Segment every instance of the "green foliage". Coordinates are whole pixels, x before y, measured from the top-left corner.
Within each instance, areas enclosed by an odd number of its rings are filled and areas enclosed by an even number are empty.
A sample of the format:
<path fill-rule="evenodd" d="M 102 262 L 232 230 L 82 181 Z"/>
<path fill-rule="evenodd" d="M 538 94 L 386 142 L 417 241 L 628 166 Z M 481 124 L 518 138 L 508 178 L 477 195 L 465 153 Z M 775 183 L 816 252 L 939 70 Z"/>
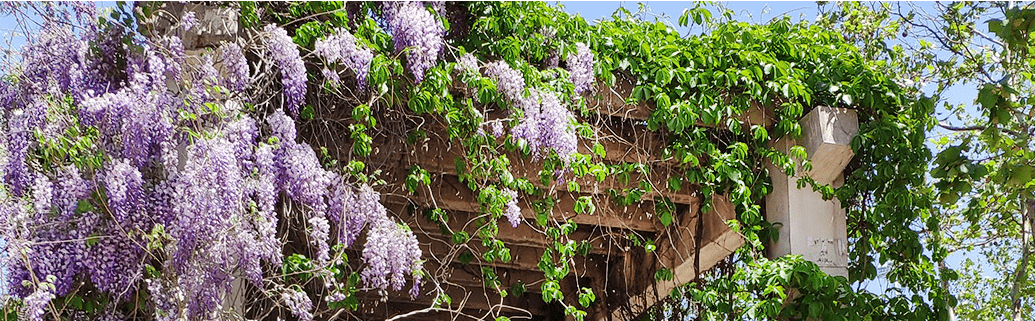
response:
<path fill-rule="evenodd" d="M 578 274 L 593 245 L 574 236 L 578 227 L 567 215 L 603 215 L 603 204 L 648 208 L 664 228 L 681 221 L 682 211 L 658 192 L 695 192 L 703 199 L 699 213 L 711 214 L 711 195 L 726 195 L 737 213 L 731 224 L 747 241 L 724 268 L 678 293 L 702 307 L 705 321 L 743 315 L 749 319 L 807 318 L 834 319 L 923 319 L 941 315 L 947 292 L 936 288 L 940 277 L 932 266 L 942 254 L 937 244 L 926 247 L 910 223 L 939 221 L 931 212 L 936 191 L 922 178 L 932 157 L 924 143 L 926 131 L 933 126 L 933 102 L 899 86 L 868 46 L 862 51 L 828 26 L 794 23 L 786 16 L 761 25 L 731 21 L 728 11 L 715 15 L 700 3 L 683 11 L 677 24 L 699 26 L 703 33 L 685 36 L 662 22 L 650 21 L 624 9 L 590 26 L 584 19 L 542 2 L 477 2 L 459 4 L 469 15 L 468 26 L 445 20 L 449 42 L 442 62 L 430 68 L 422 82 L 414 82 L 391 38 L 378 21 L 379 4 L 365 3 L 353 8 L 338 2 L 306 2 L 289 4 L 241 3 L 240 25 L 254 28 L 271 21 L 284 25 L 305 56 L 315 41 L 339 28 L 347 28 L 361 44 L 374 50 L 366 91 L 330 87 L 308 99 L 301 122 L 338 127 L 336 134 L 350 146 L 325 149 L 325 156 L 349 157 L 344 170 L 363 183 L 376 177 L 375 163 L 366 161 L 385 155 L 376 143 L 399 136 L 416 152 L 437 138 L 460 152 L 451 162 L 461 184 L 474 192 L 480 215 L 467 222 L 451 222 L 451 214 L 440 208 L 418 209 L 441 230 L 452 247 L 447 259 L 455 257 L 474 273 L 480 273 L 485 288 L 507 296 L 503 277 L 488 264 L 513 260 L 510 245 L 497 237 L 508 200 L 506 189 L 518 191 L 523 206 L 531 206 L 536 217 L 534 229 L 546 237 L 537 267 L 545 278 L 539 286 L 543 301 L 564 305 L 566 315 L 580 321 L 597 298 L 589 287 L 565 294 L 561 282 Z M 794 147 L 788 154 L 770 146 L 776 139 L 798 137 L 803 129 L 797 120 L 818 105 L 856 109 L 861 132 L 852 145 L 855 155 L 841 187 L 813 186 L 841 200 L 847 211 L 851 244 L 849 278 L 827 276 L 813 264 L 794 257 L 765 260 L 765 243 L 775 238 L 776 226 L 765 221 L 761 204 L 772 189 L 765 164 L 772 162 L 789 175 L 797 171 L 795 161 L 807 158 L 804 148 Z M 498 138 L 480 131 L 490 118 L 512 127 L 524 112 L 503 97 L 492 79 L 457 69 L 457 57 L 470 52 L 481 62 L 503 61 L 521 73 L 528 89 L 550 90 L 578 116 L 572 127 L 588 152 L 564 161 L 553 152 L 539 159 L 509 134 Z M 597 59 L 593 70 L 597 80 L 609 86 L 629 85 L 628 103 L 647 107 L 649 115 L 636 125 L 664 138 L 661 155 L 679 175 L 664 178 L 657 187 L 647 179 L 657 164 L 613 161 L 601 141 L 609 133 L 599 125 L 602 113 L 575 92 L 566 69 L 543 67 L 552 56 L 564 61 L 579 42 L 588 44 Z M 1015 164 L 982 167 L 949 155 L 938 158 L 945 177 L 957 178 L 963 168 L 970 179 L 989 175 L 1020 189 L 1032 172 Z M 876 266 L 887 263 L 893 267 L 887 278 L 924 297 L 903 295 L 880 296 L 852 291 L 849 282 L 876 278 Z M 587 190 L 578 179 L 588 176 L 600 183 L 612 178 L 619 186 L 607 191 L 613 202 L 596 196 L 576 196 L 573 211 L 562 217 L 556 207 L 566 201 L 560 193 Z M 322 269 L 300 253 L 287 256 L 281 269 L 285 277 L 308 281 Z M 417 194 L 432 183 L 432 172 L 416 166 L 397 174 L 404 183 L 396 191 Z M 1008 90 L 991 85 L 983 96 L 984 104 L 1009 111 Z M 649 255 L 657 255 L 659 236 L 628 233 L 628 241 Z M 352 272 L 344 289 L 345 300 L 328 303 L 328 308 L 358 309 Z M 74 133 L 86 141 L 52 142 L 54 153 L 40 156 L 62 160 L 61 150 L 91 144 L 89 133 Z M 744 121 L 747 114 L 756 108 L 771 108 L 776 115 L 771 126 Z M 673 267 L 663 266 L 653 274 L 657 281 L 674 280 Z M 997 123 L 1012 124 L 1020 117 L 993 112 Z M 439 291 L 434 306 L 450 307 L 453 299 Z M 521 296 L 528 290 L 524 282 L 511 284 L 509 294 Z M 1012 144 L 995 131 L 987 133 L 988 140 Z M 1004 23 L 998 31 L 1015 38 L 1018 34 Z M 969 183 L 950 183 L 961 194 Z M 309 68 L 311 79 L 318 79 L 317 68 Z M 202 121 L 206 115 L 184 115 Z M 335 270 L 344 278 L 346 267 Z"/>
<path fill-rule="evenodd" d="M 1029 257 L 1034 250 L 1032 226 L 1035 221 L 1035 186 L 1031 174 L 1035 165 L 1031 136 L 1033 132 L 1031 94 L 1032 41 L 1028 38 L 1035 9 L 1029 4 L 1019 6 L 1003 3 L 961 3 L 936 6 L 934 11 L 907 5 L 897 8 L 887 4 L 844 4 L 831 8 L 824 23 L 843 31 L 849 39 L 860 45 L 868 58 L 885 60 L 881 68 L 901 77 L 900 82 L 920 85 L 909 90 L 930 92 L 934 97 L 921 107 L 932 110 L 937 101 L 939 111 L 948 117 L 933 123 L 939 136 L 930 142 L 939 149 L 931 165 L 930 176 L 931 192 L 938 197 L 933 210 L 914 222 L 925 226 L 923 236 L 929 243 L 923 251 L 932 253 L 930 262 L 920 267 L 939 272 L 937 277 L 923 277 L 924 283 L 958 287 L 959 307 L 951 296 L 931 294 L 932 302 L 943 298 L 948 306 L 955 306 L 960 319 L 980 320 L 994 318 L 1031 319 L 1031 301 L 1033 285 L 1027 275 L 1031 264 Z M 955 103 L 949 100 L 967 86 L 976 90 L 972 102 Z M 949 255 L 966 257 L 958 273 L 949 269 L 944 260 Z M 922 89 L 926 83 L 938 84 L 932 90 Z M 914 255 L 922 249 L 911 249 L 906 255 Z"/>

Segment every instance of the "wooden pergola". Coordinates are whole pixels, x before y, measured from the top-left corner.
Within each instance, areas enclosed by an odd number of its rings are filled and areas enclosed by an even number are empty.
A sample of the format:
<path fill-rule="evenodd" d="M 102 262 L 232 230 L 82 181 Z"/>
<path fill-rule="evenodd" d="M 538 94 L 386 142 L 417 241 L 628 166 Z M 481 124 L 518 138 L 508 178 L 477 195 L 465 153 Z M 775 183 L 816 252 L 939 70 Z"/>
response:
<path fill-rule="evenodd" d="M 591 126 L 598 135 L 593 141 L 579 140 L 579 153 L 592 154 L 590 148 L 595 141 L 604 146 L 607 156 L 593 160 L 610 164 L 645 163 L 648 173 L 631 174 L 626 182 L 610 175 L 601 182 L 591 177 L 568 177 L 581 185 L 580 191 L 570 191 L 565 183 L 553 186 L 557 202 L 549 215 L 551 220 L 577 222 L 578 228 L 567 237 L 574 241 L 588 240 L 593 246 L 587 256 L 576 256 L 572 273 L 561 281 L 562 292 L 574 296 L 582 286 L 592 288 L 597 300 L 586 309 L 590 320 L 626 320 L 639 315 L 664 298 L 675 286 L 695 280 L 701 271 L 708 270 L 737 250 L 745 241 L 725 223 L 738 217 L 733 205 L 722 195 L 711 196 L 712 212 L 701 213 L 702 198 L 697 187 L 685 183 L 678 193 L 667 190 L 669 176 L 683 176 L 678 160 L 660 158 L 667 143 L 662 133 L 648 130 L 645 122 L 653 108 L 649 103 L 626 104 L 634 83 L 621 75 L 612 87 L 599 82 L 587 99 L 588 107 L 597 112 Z M 457 247 L 439 227 L 420 213 L 425 209 L 439 208 L 449 213 L 448 229 L 476 235 L 476 219 L 483 215 L 475 193 L 459 180 L 455 161 L 464 155 L 462 146 L 440 135 L 445 128 L 435 116 L 416 116 L 382 110 L 378 117 L 378 127 L 398 126 L 373 134 L 373 153 L 366 158 L 353 157 L 346 124 L 327 122 L 310 122 L 299 126 L 299 137 L 316 148 L 324 147 L 339 160 L 357 159 L 365 162 L 367 167 L 381 170 L 380 178 L 388 183 L 375 187 L 382 195 L 382 201 L 393 215 L 408 224 L 417 236 L 426 261 L 424 269 L 442 282 L 424 282 L 421 295 L 413 299 L 404 292 L 389 292 L 387 298 L 373 292 L 361 293 L 359 310 L 352 313 L 363 319 L 445 320 L 486 317 L 491 313 L 542 320 L 566 319 L 562 305 L 543 303 L 539 286 L 544 277 L 538 266 L 544 249 L 553 243 L 536 224 L 536 215 L 529 200 L 522 197 L 520 204 L 525 221 L 515 229 L 503 222 L 496 237 L 505 242 L 511 251 L 512 261 L 487 263 L 477 257 L 463 264 L 459 249 L 465 246 L 476 252 L 484 251 L 477 239 Z M 203 23 L 223 23 L 208 33 L 184 35 L 188 56 L 236 36 L 236 17 L 203 14 Z M 638 186 L 640 181 L 655 186 L 634 205 L 621 206 L 607 191 Z M 526 177 L 536 184 L 543 164 L 509 153 L 513 176 Z M 504 298 L 483 282 L 482 267 L 492 267 L 505 290 L 520 281 L 528 291 L 520 296 L 512 294 Z M 416 165 L 431 173 L 431 183 L 411 195 L 403 185 L 409 169 Z M 773 126 L 773 110 L 758 106 L 740 118 L 741 124 Z M 672 224 L 664 226 L 655 213 L 654 202 L 666 198 L 676 205 Z M 317 119 L 348 119 L 353 105 L 336 101 L 344 107 L 336 110 L 316 110 Z M 597 210 L 591 214 L 576 214 L 573 208 L 579 196 L 592 196 Z M 656 241 L 656 249 L 649 254 L 626 237 L 631 233 Z M 452 303 L 439 309 L 432 309 L 437 289 L 451 296 Z M 429 134 L 413 144 L 403 135 L 390 135 L 420 128 Z M 654 275 L 659 268 L 671 268 L 673 280 L 656 281 Z M 188 3 L 188 10 L 217 12 L 219 7 Z M 165 3 L 167 11 L 184 11 L 183 5 Z M 159 22 L 155 26 L 166 29 L 172 22 Z M 461 87 L 454 96 L 465 96 Z M 566 302 L 574 304 L 575 298 L 566 298 Z"/>
<path fill-rule="evenodd" d="M 599 83 L 593 96 L 586 98 L 590 108 L 598 111 L 597 133 L 611 133 L 598 139 L 606 150 L 605 158 L 593 160 L 608 163 L 633 162 L 647 164 L 648 174 L 634 174 L 624 183 L 612 175 L 599 182 L 590 175 L 570 178 L 581 185 L 580 191 L 569 191 L 567 184 L 555 183 L 557 202 L 550 215 L 551 219 L 563 222 L 569 219 L 579 226 L 568 238 L 572 240 L 589 240 L 594 247 L 586 257 L 577 256 L 573 273 L 561 282 L 564 293 L 575 295 L 581 287 L 591 287 L 598 300 L 586 310 L 591 320 L 625 320 L 636 316 L 666 297 L 675 286 L 695 280 L 699 272 L 709 269 L 734 252 L 745 241 L 725 223 L 736 218 L 734 206 L 722 195 L 711 196 L 712 211 L 701 214 L 702 197 L 696 187 L 685 184 L 678 193 L 666 189 L 668 176 L 682 175 L 676 160 L 659 158 L 666 143 L 661 134 L 647 130 L 645 123 L 651 105 L 624 103 L 633 87 L 628 80 L 621 79 L 612 88 Z M 476 318 L 486 317 L 490 310 L 504 315 L 537 319 L 564 319 L 563 306 L 543 303 L 539 287 L 544 278 L 538 267 L 544 249 L 553 242 L 536 225 L 536 214 L 527 200 L 522 199 L 521 206 L 525 222 L 515 228 L 501 222 L 497 237 L 511 249 L 512 261 L 487 263 L 477 258 L 465 264 L 460 261 L 449 236 L 441 232 L 439 226 L 420 214 L 422 209 L 439 208 L 449 213 L 448 229 L 475 235 L 478 224 L 472 224 L 482 213 L 475 193 L 457 178 L 456 159 L 463 156 L 463 146 L 430 134 L 422 141 L 410 145 L 401 138 L 375 137 L 376 150 L 367 161 L 368 165 L 383 170 L 382 178 L 389 183 L 381 188 L 384 203 L 413 229 L 428 260 L 424 269 L 449 280 L 437 285 L 453 299 L 450 308 Z M 385 304 L 372 297 L 361 307 L 359 313 L 369 318 L 452 319 L 455 314 L 444 310 L 428 311 L 435 298 L 426 292 L 413 300 L 406 294 L 392 293 Z M 484 265 L 494 267 L 504 290 L 519 282 L 526 284 L 527 294 L 502 298 L 483 283 L 481 269 Z M 607 192 L 636 186 L 641 180 L 655 186 L 638 204 L 622 206 Z M 431 184 L 410 196 L 401 185 L 409 169 L 416 165 L 432 174 Z M 542 164 L 508 154 L 515 177 L 526 177 L 537 184 Z M 664 226 L 656 215 L 653 200 L 670 199 L 677 208 L 672 224 Z M 758 107 L 742 117 L 742 123 L 772 126 L 772 112 Z M 642 247 L 635 247 L 627 237 L 631 233 L 657 240 L 654 253 L 646 253 Z M 574 205 L 579 196 L 590 196 L 597 204 L 593 214 L 575 214 Z M 670 281 L 655 281 L 654 272 L 663 267 L 671 269 L 674 276 Z M 428 133 L 441 133 L 445 130 L 429 119 L 423 126 Z M 592 141 L 580 140 L 579 153 L 591 154 Z M 468 243 L 476 251 L 486 250 L 475 240 Z M 435 285 L 425 284 L 425 290 Z"/>

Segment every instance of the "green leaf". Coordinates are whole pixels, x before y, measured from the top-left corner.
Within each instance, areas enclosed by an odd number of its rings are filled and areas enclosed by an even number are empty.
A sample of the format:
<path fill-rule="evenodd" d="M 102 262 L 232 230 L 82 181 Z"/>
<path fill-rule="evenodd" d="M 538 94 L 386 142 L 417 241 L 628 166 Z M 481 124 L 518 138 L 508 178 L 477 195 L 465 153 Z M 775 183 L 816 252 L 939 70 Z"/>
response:
<path fill-rule="evenodd" d="M 593 152 L 598 156 L 601 158 L 605 158 L 606 156 L 606 149 L 605 151 L 603 144 L 602 146 L 599 142 L 595 142 L 593 146 Z"/>
<path fill-rule="evenodd" d="M 579 294 L 579 304 L 583 307 L 587 307 L 595 301 L 595 296 L 591 288 L 586 288 L 584 286 Z"/>
<path fill-rule="evenodd" d="M 661 219 L 661 224 L 667 227 L 668 227 L 673 224 L 672 223 L 672 213 L 671 213 L 667 211 L 666 212 L 662 212 L 658 217 L 660 221 Z"/>

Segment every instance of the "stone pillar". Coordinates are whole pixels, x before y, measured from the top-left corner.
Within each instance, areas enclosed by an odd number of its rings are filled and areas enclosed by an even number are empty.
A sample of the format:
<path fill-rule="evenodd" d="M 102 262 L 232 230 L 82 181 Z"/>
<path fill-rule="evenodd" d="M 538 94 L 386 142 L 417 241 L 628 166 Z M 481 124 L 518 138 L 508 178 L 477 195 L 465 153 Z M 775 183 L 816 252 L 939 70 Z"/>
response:
<path fill-rule="evenodd" d="M 766 212 L 768 221 L 781 224 L 778 240 L 768 246 L 769 255 L 774 258 L 790 254 L 798 255 L 819 265 L 826 274 L 847 276 L 847 247 L 846 214 L 838 199 L 824 200 L 821 194 L 812 190 L 811 186 L 797 189 L 797 180 L 804 175 L 811 177 L 819 184 L 830 184 L 836 188 L 843 183 L 842 171 L 854 154 L 849 145 L 851 140 L 858 132 L 858 119 L 855 110 L 826 107 L 817 107 L 802 119 L 803 136 L 796 140 L 784 138 L 773 144 L 786 153 L 793 145 L 805 146 L 812 169 L 804 173 L 800 167 L 795 176 L 788 176 L 771 164 L 767 165 L 773 184 L 773 191 L 766 199 Z"/>

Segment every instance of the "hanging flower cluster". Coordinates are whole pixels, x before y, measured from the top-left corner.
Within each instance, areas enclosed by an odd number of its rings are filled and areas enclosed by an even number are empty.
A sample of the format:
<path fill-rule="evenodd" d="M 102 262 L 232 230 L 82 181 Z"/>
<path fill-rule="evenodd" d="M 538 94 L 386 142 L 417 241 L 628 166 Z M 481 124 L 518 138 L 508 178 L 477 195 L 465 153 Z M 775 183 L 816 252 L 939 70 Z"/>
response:
<path fill-rule="evenodd" d="M 369 186 L 350 182 L 350 177 L 324 166 L 311 146 L 296 140 L 296 121 L 275 106 L 245 107 L 242 101 L 260 103 L 268 99 L 249 96 L 254 79 L 243 49 L 235 43 L 222 43 L 216 52 L 195 53 L 189 58 L 179 38 L 165 35 L 123 46 L 96 45 L 104 30 L 84 28 L 75 34 L 68 26 L 49 24 L 26 45 L 18 82 L 0 81 L 0 238 L 2 244 L 3 291 L 23 300 L 25 318 L 40 320 L 49 301 L 87 283 L 114 299 L 113 304 L 146 290 L 157 319 L 211 319 L 222 307 L 234 280 L 241 278 L 261 289 L 268 287 L 268 267 L 282 266 L 285 244 L 278 225 L 284 216 L 301 215 L 316 264 L 332 265 L 334 243 L 351 246 L 363 231 L 368 231 L 363 251 L 363 282 L 376 291 L 398 290 L 421 269 L 421 251 L 412 232 L 396 224 L 380 201 L 380 195 Z M 258 70 L 258 77 L 279 71 L 288 113 L 296 116 L 305 98 L 307 74 L 296 45 L 281 27 L 265 26 L 262 47 L 248 50 L 269 54 L 277 69 Z M 364 78 L 372 56 L 370 49 L 332 50 L 329 46 L 357 43 L 343 30 L 323 43 L 320 50 L 329 60 L 342 61 Z M 298 318 L 311 319 L 313 306 L 304 292 L 285 293 L 284 302 Z M 415 279 L 410 293 L 416 293 L 420 281 Z M 184 29 L 193 22 L 185 16 Z"/>
<path fill-rule="evenodd" d="M 486 65 L 485 74 L 490 78 L 496 81 L 497 90 L 517 109 L 523 111 L 523 117 L 511 130 L 511 134 L 519 140 L 527 143 L 533 155 L 537 157 L 544 157 L 551 149 L 556 152 L 562 161 L 568 162 L 577 150 L 577 139 L 573 126 L 574 116 L 552 91 L 535 88 L 530 89 L 526 96 L 526 85 L 521 73 L 514 69 L 504 62 L 494 62 Z"/>
<path fill-rule="evenodd" d="M 576 43 L 576 50 L 574 54 L 569 54 L 567 61 L 567 65 L 569 70 L 572 83 L 575 85 L 575 91 L 580 94 L 589 90 L 594 80 L 593 68 L 594 60 L 594 55 L 588 46 L 584 43 Z"/>
<path fill-rule="evenodd" d="M 423 3 L 415 1 L 382 2 L 382 9 L 388 30 L 392 35 L 396 52 L 406 52 L 407 66 L 418 83 L 424 79 L 426 71 L 435 65 L 444 46 L 445 29 L 441 21 L 427 9 Z"/>
<path fill-rule="evenodd" d="M 370 68 L 371 61 L 374 56 L 372 50 L 360 46 L 353 35 L 346 29 L 342 28 L 338 28 L 333 35 L 329 36 L 325 39 L 316 40 L 314 53 L 322 57 L 330 63 L 341 63 L 355 71 L 360 90 L 366 87 L 366 81 Z M 332 80 L 332 83 L 338 83 L 338 73 L 325 68 L 323 72 Z"/>
<path fill-rule="evenodd" d="M 306 69 L 297 47 L 284 29 L 274 25 L 267 25 L 263 30 L 270 35 L 264 38 L 269 53 L 280 69 L 282 76 L 282 85 L 284 89 L 285 100 L 285 105 L 292 115 L 297 116 L 299 108 L 305 98 L 306 92 Z"/>

